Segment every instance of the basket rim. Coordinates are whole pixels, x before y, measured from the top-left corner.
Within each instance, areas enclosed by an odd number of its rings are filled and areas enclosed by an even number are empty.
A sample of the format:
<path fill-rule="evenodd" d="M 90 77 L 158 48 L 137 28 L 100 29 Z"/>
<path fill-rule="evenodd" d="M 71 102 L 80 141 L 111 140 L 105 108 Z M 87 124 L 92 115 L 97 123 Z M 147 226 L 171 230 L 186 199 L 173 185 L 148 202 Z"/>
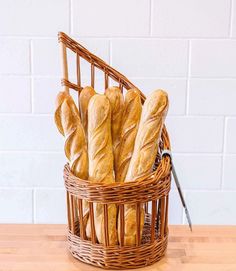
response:
<path fill-rule="evenodd" d="M 170 188 L 171 163 L 170 156 L 163 156 L 160 161 L 155 171 L 151 172 L 148 176 L 144 176 L 134 181 L 124 182 L 120 183 L 116 182 L 107 184 L 96 182 L 91 182 L 88 180 L 84 180 L 72 174 L 68 164 L 65 165 L 64 170 L 64 175 L 65 187 L 67 191 L 71 194 L 75 196 L 79 199 L 83 199 L 91 202 L 95 202 L 105 204 L 114 203 L 119 204 L 130 203 L 145 202 L 158 199 L 164 196 L 168 195 Z M 165 127 L 162 131 L 162 137 L 163 145 L 164 149 L 169 147 L 169 141 L 168 134 Z"/>

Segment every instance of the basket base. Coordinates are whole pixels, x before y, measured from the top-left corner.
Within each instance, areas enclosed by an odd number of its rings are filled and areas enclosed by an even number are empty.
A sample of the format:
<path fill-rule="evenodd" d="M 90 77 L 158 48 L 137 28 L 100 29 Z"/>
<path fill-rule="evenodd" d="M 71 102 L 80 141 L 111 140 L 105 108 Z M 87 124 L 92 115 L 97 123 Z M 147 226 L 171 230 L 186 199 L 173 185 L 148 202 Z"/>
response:
<path fill-rule="evenodd" d="M 69 250 L 74 257 L 83 262 L 91 265 L 105 269 L 126 269 L 139 268 L 151 265 L 160 260 L 164 255 L 166 251 L 168 239 L 168 231 L 161 240 L 160 236 L 151 243 L 150 240 L 150 236 L 146 233 L 150 232 L 150 224 L 149 217 L 146 217 L 144 226 L 142 244 L 139 246 L 128 246 L 122 247 L 118 246 L 112 246 L 106 247 L 101 244 L 92 244 L 92 242 L 87 240 L 82 240 L 78 235 L 74 235 L 70 230 L 68 236 Z M 159 231 L 156 228 L 156 237 Z M 76 229 L 77 227 L 76 233 L 78 229 L 78 223 Z"/>

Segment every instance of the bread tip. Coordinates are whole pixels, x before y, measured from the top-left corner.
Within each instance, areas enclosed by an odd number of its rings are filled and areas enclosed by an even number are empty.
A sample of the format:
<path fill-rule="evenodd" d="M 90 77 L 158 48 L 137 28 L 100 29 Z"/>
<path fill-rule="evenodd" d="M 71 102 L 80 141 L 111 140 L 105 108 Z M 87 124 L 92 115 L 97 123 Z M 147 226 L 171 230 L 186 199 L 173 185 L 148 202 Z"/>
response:
<path fill-rule="evenodd" d="M 165 90 L 161 89 L 158 89 L 156 90 L 152 93 L 160 99 L 162 99 L 162 101 L 163 101 L 167 102 L 165 103 L 168 104 L 168 94 Z"/>

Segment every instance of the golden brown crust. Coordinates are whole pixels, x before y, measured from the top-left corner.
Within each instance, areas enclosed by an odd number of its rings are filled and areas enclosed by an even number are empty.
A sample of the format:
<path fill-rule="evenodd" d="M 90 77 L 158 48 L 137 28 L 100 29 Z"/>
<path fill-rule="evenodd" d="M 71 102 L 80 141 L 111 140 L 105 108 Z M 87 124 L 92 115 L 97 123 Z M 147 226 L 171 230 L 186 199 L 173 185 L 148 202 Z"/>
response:
<path fill-rule="evenodd" d="M 138 90 L 134 89 L 131 89 L 127 91 L 125 98 L 124 108 L 121 127 L 120 138 L 120 143 L 118 159 L 115 171 L 116 177 L 116 182 L 123 182 L 126 176 L 131 157 L 133 152 L 135 140 L 142 111 L 142 107 L 140 95 Z"/>
<path fill-rule="evenodd" d="M 159 140 L 160 138 L 163 125 L 168 108 L 168 98 L 167 93 L 161 90 L 157 90 L 152 93 L 147 99 L 144 104 L 139 127 L 135 142 L 133 154 L 130 162 L 128 171 L 125 180 L 125 182 L 133 181 L 137 178 L 145 175 L 151 172 L 155 159 L 158 149 Z M 125 245 L 134 245 L 136 238 L 136 205 L 125 205 L 125 236 L 124 241 Z M 144 221 L 144 213 L 143 206 L 141 206 L 141 220 L 140 224 L 141 232 L 143 227 Z"/>
<path fill-rule="evenodd" d="M 112 150 L 111 127 L 111 112 L 109 100 L 103 95 L 95 94 L 90 100 L 88 108 L 88 143 L 89 165 L 89 180 L 93 182 L 111 183 L 115 181 L 113 175 L 113 154 Z M 97 238 L 99 243 L 105 243 L 104 230 L 104 225 L 103 204 L 94 204 L 95 229 Z M 109 244 L 113 245 L 117 243 L 116 218 L 116 206 L 112 204 L 108 205 L 109 240 Z M 90 223 L 88 223 L 86 230 L 87 237 L 90 237 Z"/>
<path fill-rule="evenodd" d="M 84 88 L 83 88 L 80 94 L 79 101 L 80 107 L 81 121 L 83 125 L 85 131 L 86 137 L 87 135 L 88 117 L 88 108 L 89 100 L 90 100 L 92 96 L 96 94 L 95 90 L 92 87 L 88 86 Z"/>
<path fill-rule="evenodd" d="M 134 150 L 126 177 L 125 181 L 132 181 L 137 178 L 150 172 L 154 163 L 158 148 L 159 141 L 164 121 L 167 113 L 168 107 L 168 97 L 167 93 L 162 90 L 157 90 L 152 93 L 147 99 L 144 104 L 142 114 L 138 131 L 135 142 Z"/>
<path fill-rule="evenodd" d="M 105 94 L 107 97 L 110 103 L 111 107 L 111 126 L 112 142 L 113 146 L 114 162 L 114 168 L 116 168 L 118 159 L 119 152 L 120 136 L 120 129 L 122 120 L 124 105 L 124 101 L 123 96 L 120 89 L 117 87 L 110 87 L 106 89 Z"/>
<path fill-rule="evenodd" d="M 64 92 L 60 92 L 57 96 L 56 103 L 56 109 L 54 117 L 57 126 L 59 131 L 65 138 L 65 143 L 64 148 L 65 154 L 69 162 L 72 173 L 76 176 L 83 179 L 88 179 L 88 158 L 87 147 L 84 130 L 80 120 L 79 112 L 72 98 L 68 93 Z M 83 211 L 84 219 L 86 220 L 88 212 L 88 203 L 85 201 L 83 201 Z"/>
<path fill-rule="evenodd" d="M 55 121 L 59 131 L 65 136 L 65 144 L 64 148 L 66 156 L 70 163 L 70 167 L 74 175 L 79 177 L 83 179 L 87 179 L 88 175 L 88 161 L 87 148 L 85 138 L 84 130 L 81 123 L 79 116 L 79 112 L 73 100 L 70 95 L 64 92 L 60 92 L 57 97 L 56 102 L 56 106 L 57 106 L 55 114 Z"/>

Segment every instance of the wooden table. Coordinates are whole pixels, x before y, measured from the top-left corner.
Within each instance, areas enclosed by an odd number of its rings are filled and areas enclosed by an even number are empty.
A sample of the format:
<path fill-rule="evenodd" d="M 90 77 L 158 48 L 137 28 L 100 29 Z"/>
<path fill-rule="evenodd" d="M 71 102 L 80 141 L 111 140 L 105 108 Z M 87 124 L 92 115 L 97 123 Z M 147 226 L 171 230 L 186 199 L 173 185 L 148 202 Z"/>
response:
<path fill-rule="evenodd" d="M 72 257 L 67 250 L 66 237 L 66 225 L 6 225 L 4 224 L 0 226 L 0 271 L 81 271 L 89 271 L 93 270 L 100 271 L 103 270 L 81 263 Z M 150 271 L 229 271 L 236 271 L 236 226 L 195 226 L 191 234 L 187 226 L 170 226 L 170 233 L 168 249 L 166 256 L 160 262 L 148 267 L 135 270 Z"/>

